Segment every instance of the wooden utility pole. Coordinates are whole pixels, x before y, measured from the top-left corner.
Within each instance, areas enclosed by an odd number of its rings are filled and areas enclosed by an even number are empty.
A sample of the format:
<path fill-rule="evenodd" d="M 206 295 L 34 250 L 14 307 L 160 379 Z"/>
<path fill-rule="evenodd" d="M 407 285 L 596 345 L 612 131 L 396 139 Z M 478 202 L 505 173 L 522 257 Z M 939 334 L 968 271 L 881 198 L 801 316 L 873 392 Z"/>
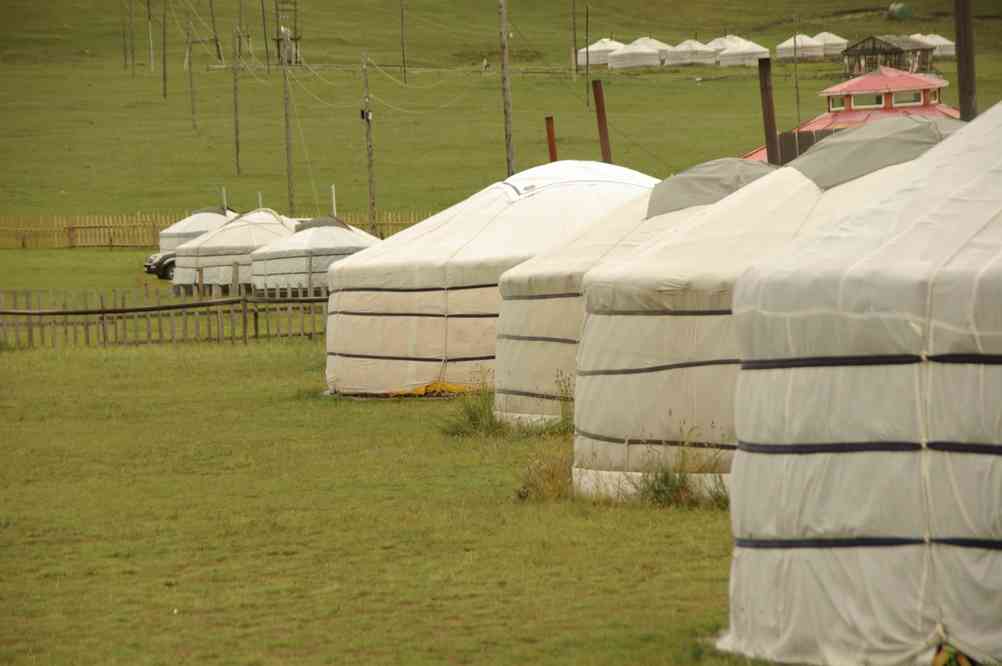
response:
<path fill-rule="evenodd" d="M 367 65 L 368 60 L 367 53 L 362 53 L 361 70 L 363 86 L 363 92 L 361 116 L 365 129 L 368 177 L 368 221 L 370 233 L 376 234 L 375 226 L 376 204 L 376 197 L 374 167 L 374 150 L 372 136 L 372 124 L 373 116 L 371 110 Z"/>
<path fill-rule="evenodd" d="M 210 20 L 218 61 L 223 62 L 220 42 L 216 22 L 214 6 L 214 0 L 209 0 Z"/>
<path fill-rule="evenodd" d="M 135 0 L 129 0 L 128 26 L 129 36 L 129 54 L 131 71 L 131 75 L 135 77 L 135 68 L 136 64 L 135 57 L 135 43 L 134 8 Z"/>
<path fill-rule="evenodd" d="M 506 155 L 507 177 L 513 176 L 515 170 L 514 153 L 512 138 L 512 113 L 511 88 L 508 67 L 508 33 L 507 0 L 499 0 L 500 36 L 501 75 L 503 102 Z"/>
<path fill-rule="evenodd" d="M 146 0 L 147 21 L 148 35 L 148 56 L 147 71 L 151 72 L 155 70 L 154 60 L 155 60 L 154 48 L 153 29 L 151 4 L 151 0 Z"/>
<path fill-rule="evenodd" d="M 576 28 L 577 30 L 576 15 L 576 0 L 571 0 L 571 10 L 572 24 L 571 28 L 572 46 L 571 52 L 572 62 L 572 68 L 573 72 L 577 73 L 577 35 Z"/>
<path fill-rule="evenodd" d="M 770 164 L 776 165 L 780 164 L 779 143 L 777 133 L 771 76 L 771 58 L 760 58 L 758 62 L 758 67 L 761 105 L 767 155 L 767 159 Z"/>
<path fill-rule="evenodd" d="M 977 115 L 974 45 L 974 37 L 971 6 L 970 0 L 954 0 L 955 37 L 957 56 L 958 86 L 958 93 L 961 119 L 965 121 L 973 120 Z"/>
<path fill-rule="evenodd" d="M 801 121 L 800 102 L 799 75 L 798 69 L 799 59 L 799 20 L 795 16 L 794 49 L 794 73 L 795 95 L 795 105 L 797 125 L 794 131 L 794 141 L 796 156 L 800 156 L 799 129 Z"/>
<path fill-rule="evenodd" d="M 270 68 L 269 37 L 268 33 L 266 17 L 265 0 L 260 0 L 261 14 L 263 35 L 263 39 L 265 50 L 265 60 L 267 73 L 270 74 Z"/>
<path fill-rule="evenodd" d="M 400 37 L 402 60 L 402 68 L 403 82 L 407 84 L 407 67 L 406 50 L 405 27 L 405 0 L 400 0 Z"/>
<path fill-rule="evenodd" d="M 192 128 L 197 131 L 196 108 L 196 104 L 194 82 L 194 64 L 192 58 L 193 29 L 190 19 L 187 26 L 186 39 L 186 61 L 188 68 L 188 84 L 191 110 L 192 124 Z"/>
<path fill-rule="evenodd" d="M 238 9 L 238 30 L 241 42 L 238 44 L 237 57 L 242 60 L 243 56 L 243 42 L 246 29 L 245 18 L 245 0 L 239 0 Z"/>
<path fill-rule="evenodd" d="M 121 6 L 122 10 L 121 31 L 122 41 L 123 69 L 129 69 L 128 43 L 127 10 L 124 4 Z"/>
<path fill-rule="evenodd" d="M 549 155 L 550 162 L 554 162 L 558 160 L 557 151 L 555 132 L 554 117 L 552 116 L 545 116 L 545 122 Z"/>
<path fill-rule="evenodd" d="M 603 85 L 601 79 L 592 80 L 592 90 L 595 98 L 597 123 L 602 157 L 602 161 L 607 163 L 612 164 L 611 148 L 609 140 Z"/>
<path fill-rule="evenodd" d="M 233 75 L 233 118 L 234 134 L 235 156 L 235 167 L 237 176 L 241 176 L 240 155 L 240 136 L 239 113 L 239 69 L 242 63 L 239 57 L 239 46 L 241 35 L 239 25 L 234 30 L 232 71 Z"/>
<path fill-rule="evenodd" d="M 588 3 L 586 0 L 585 7 L 585 32 L 586 42 L 585 46 L 586 54 L 586 63 L 585 90 L 586 108 L 590 106 L 590 93 L 589 89 L 590 75 L 590 14 L 589 12 L 590 8 Z"/>
<path fill-rule="evenodd" d="M 169 0 L 162 0 L 162 6 L 161 46 L 162 52 L 162 95 L 165 100 L 167 99 L 167 12 Z"/>
<path fill-rule="evenodd" d="M 288 72 L 288 57 L 290 46 L 287 32 L 281 41 L 282 51 L 279 55 L 283 76 L 285 132 L 287 179 L 287 187 L 289 204 L 289 214 L 291 218 L 295 216 L 292 148 L 292 134 L 290 114 L 290 94 Z"/>

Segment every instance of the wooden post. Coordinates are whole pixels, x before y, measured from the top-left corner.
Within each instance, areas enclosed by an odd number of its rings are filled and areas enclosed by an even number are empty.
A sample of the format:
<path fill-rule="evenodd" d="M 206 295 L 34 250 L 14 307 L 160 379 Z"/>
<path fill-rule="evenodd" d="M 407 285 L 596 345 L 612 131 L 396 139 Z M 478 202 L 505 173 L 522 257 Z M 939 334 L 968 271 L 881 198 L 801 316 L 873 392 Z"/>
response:
<path fill-rule="evenodd" d="M 129 32 L 129 51 L 131 75 L 134 79 L 135 75 L 136 60 L 135 62 L 135 7 L 134 9 L 135 0 L 129 0 L 128 26 Z"/>
<path fill-rule="evenodd" d="M 82 315 L 84 339 L 84 345 L 88 347 L 90 346 L 90 319 L 89 315 Z M 83 291 L 83 310 L 89 310 L 89 291 Z"/>
<path fill-rule="evenodd" d="M 161 57 L 161 78 L 162 96 L 165 101 L 167 98 L 167 50 L 168 46 L 167 37 L 167 13 L 169 0 L 161 0 L 162 4 L 161 48 L 162 52 Z"/>
<path fill-rule="evenodd" d="M 776 124 L 771 75 L 771 58 L 760 58 L 758 64 L 760 95 L 764 130 L 767 153 L 767 159 L 770 164 L 776 165 L 780 163 L 779 145 Z"/>
<path fill-rule="evenodd" d="M 156 323 L 157 321 L 157 338 L 159 343 L 163 344 L 165 339 L 164 332 L 163 317 L 165 313 L 161 310 L 157 310 Z M 161 293 L 159 289 L 154 290 L 154 297 L 155 305 L 159 308 L 161 305 Z"/>
<path fill-rule="evenodd" d="M 27 331 L 28 348 L 34 348 L 34 323 L 32 314 L 26 315 L 27 323 L 26 327 Z M 25 290 L 25 296 L 26 310 L 29 314 L 33 308 L 33 298 L 30 290 Z"/>
<path fill-rule="evenodd" d="M 210 22 L 213 34 L 213 38 L 217 55 L 217 59 L 219 62 L 223 62 L 223 60 L 217 28 L 214 6 L 214 0 L 209 0 Z"/>
<path fill-rule="evenodd" d="M 189 19 L 186 35 L 186 60 L 188 67 L 188 83 L 191 112 L 192 128 L 197 132 L 196 108 L 196 104 L 194 82 L 194 64 L 192 60 L 192 33 L 193 33 L 191 21 Z"/>
<path fill-rule="evenodd" d="M 590 6 L 586 0 L 585 5 L 585 47 L 586 52 L 585 79 L 585 90 L 586 108 L 590 108 L 589 80 L 590 82 Z"/>
<path fill-rule="evenodd" d="M 242 332 L 242 341 L 245 346 L 248 342 L 248 309 L 247 296 L 242 293 L 241 296 L 241 310 Z"/>
<path fill-rule="evenodd" d="M 508 177 L 512 176 L 515 171 L 514 151 L 512 137 L 512 108 L 510 79 L 508 70 L 509 64 L 507 0 L 499 0 L 500 40 L 501 76 L 503 103 L 506 156 L 506 172 Z"/>
<path fill-rule="evenodd" d="M 123 13 L 121 23 L 122 48 L 123 62 L 123 69 L 129 69 L 129 63 L 128 40 L 127 17 L 127 10 L 124 4 L 121 6 Z"/>
<path fill-rule="evenodd" d="M 400 37 L 402 61 L 402 72 L 404 84 L 407 84 L 407 67 L 406 50 L 405 27 L 405 0 L 400 0 Z"/>
<path fill-rule="evenodd" d="M 290 216 L 295 217 L 295 210 L 292 154 L 292 133 L 290 117 L 290 96 L 288 74 L 288 62 L 290 45 L 287 31 L 283 36 L 280 58 L 283 76 L 284 108 L 285 130 L 286 158 L 288 206 Z"/>
<path fill-rule="evenodd" d="M 974 47 L 974 36 L 971 5 L 970 0 L 954 0 L 955 39 L 956 43 L 959 103 L 962 121 L 971 121 L 977 116 L 976 85 Z"/>
<path fill-rule="evenodd" d="M 376 191 L 374 169 L 374 150 L 372 132 L 372 125 L 373 115 L 371 110 L 367 66 L 368 59 L 367 52 L 362 54 L 361 67 L 363 86 L 363 94 L 361 118 L 364 124 L 368 174 L 368 221 L 370 233 L 383 237 L 375 230 L 376 202 Z"/>
<path fill-rule="evenodd" d="M 104 313 L 105 309 L 105 299 L 103 293 L 99 293 L 98 298 L 99 309 L 101 312 L 99 315 L 100 328 L 101 332 L 101 341 L 103 346 L 107 346 L 108 340 L 107 324 L 106 317 Z"/>
<path fill-rule="evenodd" d="M 602 161 L 612 164 L 611 147 L 609 141 L 603 86 L 601 79 L 597 79 L 592 82 L 592 90 L 594 95 L 596 107 L 595 107 L 601 151 L 602 155 Z"/>
<path fill-rule="evenodd" d="M 558 161 L 554 122 L 554 117 L 551 115 L 545 117 L 545 122 L 550 161 L 553 162 Z"/>
<path fill-rule="evenodd" d="M 795 28 L 793 40 L 794 42 L 794 78 L 795 94 L 796 126 L 794 133 L 794 142 L 796 155 L 798 158 L 800 154 L 799 131 L 799 127 L 801 122 L 800 105 L 799 75 L 798 71 L 799 59 L 799 50 L 798 46 L 799 40 L 799 20 L 795 17 Z"/>
<path fill-rule="evenodd" d="M 152 73 L 155 69 L 154 63 L 155 57 L 154 52 L 153 31 L 151 2 L 150 0 L 146 0 L 147 23 L 148 35 L 148 56 L 147 71 Z"/>
<path fill-rule="evenodd" d="M 571 50 L 571 54 L 572 62 L 571 67 L 573 75 L 577 73 L 577 40 L 576 5 L 576 0 L 571 0 L 571 37 L 572 41 Z"/>
<path fill-rule="evenodd" d="M 232 72 L 233 86 L 233 119 L 234 135 L 235 157 L 235 168 L 237 177 L 241 175 L 240 158 L 240 137 L 239 114 L 239 69 L 241 65 L 238 52 L 238 45 L 240 38 L 240 28 L 235 26 L 234 33 Z"/>
<path fill-rule="evenodd" d="M 270 74 L 270 64 L 269 39 L 266 16 L 265 0 L 260 0 L 261 15 L 262 23 L 263 39 L 265 50 L 265 61 L 267 74 Z"/>

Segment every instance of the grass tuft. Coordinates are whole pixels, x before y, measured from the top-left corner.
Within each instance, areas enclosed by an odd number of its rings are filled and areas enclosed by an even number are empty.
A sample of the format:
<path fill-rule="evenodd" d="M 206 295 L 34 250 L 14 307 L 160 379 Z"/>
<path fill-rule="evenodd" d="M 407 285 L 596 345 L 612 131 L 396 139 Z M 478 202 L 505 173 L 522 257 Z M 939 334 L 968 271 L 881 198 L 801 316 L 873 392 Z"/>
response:
<path fill-rule="evenodd" d="M 573 449 L 566 441 L 557 441 L 540 447 L 536 453 L 529 461 L 523 473 L 522 482 L 516 493 L 516 499 L 523 501 L 558 501 L 568 499 L 573 495 L 572 473 Z"/>
<path fill-rule="evenodd" d="M 714 459 L 692 472 L 688 471 L 690 466 L 686 464 L 686 456 L 684 450 L 674 465 L 662 464 L 642 476 L 638 488 L 638 497 L 644 502 L 654 506 L 695 509 L 699 508 L 725 510 L 729 510 L 729 494 L 721 476 L 711 471 L 718 468 Z"/>

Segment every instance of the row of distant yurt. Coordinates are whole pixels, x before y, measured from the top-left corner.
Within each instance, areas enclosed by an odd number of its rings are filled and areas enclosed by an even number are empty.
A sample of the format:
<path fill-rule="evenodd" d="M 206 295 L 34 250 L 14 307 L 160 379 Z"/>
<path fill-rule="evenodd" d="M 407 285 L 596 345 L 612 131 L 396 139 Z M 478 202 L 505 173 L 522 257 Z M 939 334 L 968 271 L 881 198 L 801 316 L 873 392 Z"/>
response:
<path fill-rule="evenodd" d="M 197 284 L 230 286 L 234 284 L 251 285 L 258 289 L 275 288 L 306 288 L 323 287 L 326 283 L 326 273 L 331 263 L 378 242 L 376 238 L 333 217 L 322 217 L 309 220 L 301 220 L 285 217 L 270 209 L 261 208 L 241 215 L 229 210 L 226 215 L 215 212 L 197 212 L 161 232 L 161 251 L 176 251 L 176 265 L 173 280 L 176 285 L 190 285 Z"/>
<path fill-rule="evenodd" d="M 934 47 L 933 55 L 945 58 L 951 58 L 956 56 L 956 50 L 955 43 L 937 34 L 926 34 L 916 33 L 909 36 L 911 38 Z"/>
<path fill-rule="evenodd" d="M 607 38 L 600 39 L 589 47 L 580 49 L 577 53 L 577 65 L 606 65 L 611 69 L 688 65 L 697 64 L 731 66 L 739 65 L 754 66 L 759 58 L 770 56 L 768 50 L 748 40 L 730 34 L 705 45 L 691 38 L 673 46 L 648 36 L 639 38 L 627 45 Z"/>

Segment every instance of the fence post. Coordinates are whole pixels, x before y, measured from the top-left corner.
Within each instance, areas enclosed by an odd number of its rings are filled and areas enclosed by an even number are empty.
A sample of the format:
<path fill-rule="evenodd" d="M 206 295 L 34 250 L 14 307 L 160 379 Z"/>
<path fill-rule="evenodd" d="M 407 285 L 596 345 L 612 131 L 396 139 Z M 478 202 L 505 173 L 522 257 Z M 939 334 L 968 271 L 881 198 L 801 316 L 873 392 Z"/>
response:
<path fill-rule="evenodd" d="M 242 322 L 242 341 L 245 346 L 248 342 L 248 306 L 246 294 L 241 293 L 241 300 Z"/>
<path fill-rule="evenodd" d="M 28 348 L 34 348 L 34 317 L 28 313 L 27 318 L 28 344 Z M 31 290 L 25 290 L 26 310 L 30 313 L 33 309 L 33 296 Z"/>
<path fill-rule="evenodd" d="M 98 299 L 100 313 L 99 316 L 102 344 L 106 347 L 108 338 L 107 333 L 106 318 L 104 313 L 105 309 L 105 301 L 103 292 L 99 292 Z"/>

